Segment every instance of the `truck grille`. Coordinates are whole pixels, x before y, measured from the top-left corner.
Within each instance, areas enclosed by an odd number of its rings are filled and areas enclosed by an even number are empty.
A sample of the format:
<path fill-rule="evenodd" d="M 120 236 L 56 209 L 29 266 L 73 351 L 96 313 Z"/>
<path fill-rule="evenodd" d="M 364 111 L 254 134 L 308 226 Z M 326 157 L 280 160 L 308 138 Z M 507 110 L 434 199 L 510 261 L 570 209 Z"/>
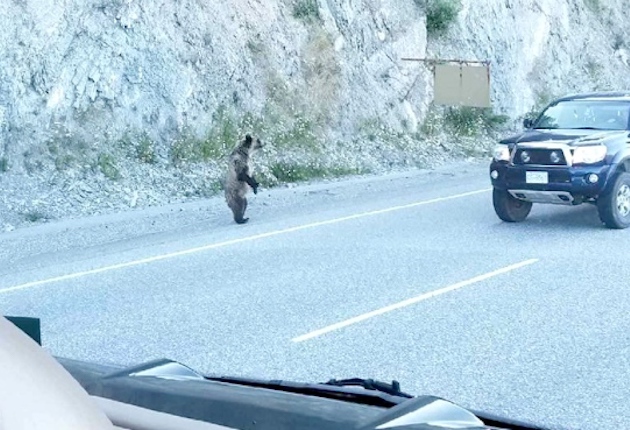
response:
<path fill-rule="evenodd" d="M 559 166 L 566 166 L 567 162 L 564 153 L 561 149 L 526 148 L 518 148 L 515 153 L 513 160 L 513 163 L 517 165 L 536 165 Z"/>

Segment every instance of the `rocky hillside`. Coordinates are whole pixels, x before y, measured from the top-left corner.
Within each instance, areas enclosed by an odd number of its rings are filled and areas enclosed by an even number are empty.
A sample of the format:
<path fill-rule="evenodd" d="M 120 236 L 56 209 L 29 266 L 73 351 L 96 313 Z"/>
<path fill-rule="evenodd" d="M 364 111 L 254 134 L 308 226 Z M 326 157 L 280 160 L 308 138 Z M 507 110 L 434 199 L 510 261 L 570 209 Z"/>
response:
<path fill-rule="evenodd" d="M 482 59 L 491 61 L 493 97 L 496 108 L 512 117 L 517 117 L 548 102 L 551 98 L 574 92 L 614 89 L 630 89 L 630 70 L 629 66 L 630 26 L 625 22 L 624 13 L 630 6 L 630 0 L 486 0 L 482 2 L 463 0 L 457 19 L 447 33 L 429 43 L 429 56 L 444 58 L 452 57 Z"/>
<path fill-rule="evenodd" d="M 514 120 L 557 95 L 573 91 L 629 87 L 627 43 L 630 37 L 623 19 L 628 0 L 280 0 L 234 0 L 227 2 L 152 0 L 8 0 L 0 11 L 0 161 L 0 231 L 30 222 L 72 215 L 96 213 L 212 195 L 221 188 L 222 158 L 246 130 L 255 133 L 269 144 L 261 160 L 261 176 L 266 186 L 312 178 L 428 165 L 454 157 L 484 155 L 491 140 L 486 137 L 508 116 Z M 423 62 L 403 61 L 405 57 L 491 61 L 493 110 L 443 109 L 432 105 L 432 73 Z"/>

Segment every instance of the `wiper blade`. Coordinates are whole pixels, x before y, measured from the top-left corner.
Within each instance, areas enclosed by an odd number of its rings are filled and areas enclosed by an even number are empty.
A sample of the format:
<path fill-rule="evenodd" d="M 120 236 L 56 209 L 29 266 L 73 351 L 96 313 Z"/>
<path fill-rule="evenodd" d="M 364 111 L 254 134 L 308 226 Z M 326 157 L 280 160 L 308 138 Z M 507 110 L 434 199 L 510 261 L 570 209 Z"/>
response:
<path fill-rule="evenodd" d="M 340 387 L 349 386 L 357 386 L 369 390 L 379 391 L 390 395 L 408 398 L 412 398 L 415 397 L 400 390 L 400 385 L 398 381 L 393 380 L 391 384 L 373 379 L 352 378 L 350 379 L 344 379 L 340 380 L 332 379 L 325 383 L 322 384 Z"/>
<path fill-rule="evenodd" d="M 209 375 L 204 375 L 204 379 L 208 380 L 245 386 L 313 396 L 354 403 L 390 409 L 414 399 L 419 399 L 426 396 L 414 396 L 401 391 L 399 382 L 394 380 L 390 383 L 372 379 L 353 378 L 340 380 L 332 379 L 323 383 L 305 383 L 281 380 L 268 380 L 242 377 Z M 478 410 L 467 409 L 488 426 L 495 429 L 508 430 L 548 430 L 548 429 L 529 423 Z"/>
<path fill-rule="evenodd" d="M 373 381 L 371 384 L 367 383 L 363 384 L 373 388 L 365 387 L 359 383 L 353 384 L 341 384 L 334 379 L 326 383 L 304 383 L 280 380 L 264 380 L 251 378 L 222 376 L 204 376 L 205 379 L 213 381 L 274 390 L 299 394 L 315 396 L 372 406 L 391 408 L 415 396 L 401 392 L 397 383 L 391 385 L 377 381 L 356 379 L 345 381 Z M 349 385 L 355 386 L 360 388 L 353 388 Z"/>

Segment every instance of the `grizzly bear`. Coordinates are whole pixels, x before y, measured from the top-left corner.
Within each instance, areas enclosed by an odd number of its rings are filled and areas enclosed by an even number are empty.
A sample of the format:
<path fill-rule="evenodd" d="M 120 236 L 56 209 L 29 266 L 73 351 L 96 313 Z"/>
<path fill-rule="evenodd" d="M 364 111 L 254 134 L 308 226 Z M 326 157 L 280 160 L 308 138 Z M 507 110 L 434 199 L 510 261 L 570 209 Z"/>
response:
<path fill-rule="evenodd" d="M 246 196 L 250 187 L 256 195 L 258 191 L 259 183 L 253 178 L 253 169 L 252 158 L 253 154 L 264 146 L 259 138 L 254 139 L 248 133 L 245 137 L 230 154 L 228 163 L 229 163 L 224 186 L 225 197 L 228 207 L 232 210 L 234 221 L 238 224 L 245 224 L 249 219 L 244 217 L 247 206 L 247 200 Z"/>

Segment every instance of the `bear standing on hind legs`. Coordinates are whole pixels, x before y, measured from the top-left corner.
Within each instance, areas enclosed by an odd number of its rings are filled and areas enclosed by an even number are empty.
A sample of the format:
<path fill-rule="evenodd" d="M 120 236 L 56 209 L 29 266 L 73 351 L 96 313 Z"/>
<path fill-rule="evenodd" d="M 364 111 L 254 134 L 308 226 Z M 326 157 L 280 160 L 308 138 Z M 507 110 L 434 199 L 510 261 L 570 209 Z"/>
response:
<path fill-rule="evenodd" d="M 259 138 L 253 139 L 248 133 L 244 139 L 232 152 L 229 157 L 229 165 L 225 183 L 225 196 L 228 206 L 233 212 L 234 221 L 239 224 L 243 224 L 247 222 L 249 218 L 244 217 L 247 206 L 247 201 L 246 197 L 250 186 L 256 195 L 259 185 L 253 177 L 252 155 L 263 146 Z"/>

